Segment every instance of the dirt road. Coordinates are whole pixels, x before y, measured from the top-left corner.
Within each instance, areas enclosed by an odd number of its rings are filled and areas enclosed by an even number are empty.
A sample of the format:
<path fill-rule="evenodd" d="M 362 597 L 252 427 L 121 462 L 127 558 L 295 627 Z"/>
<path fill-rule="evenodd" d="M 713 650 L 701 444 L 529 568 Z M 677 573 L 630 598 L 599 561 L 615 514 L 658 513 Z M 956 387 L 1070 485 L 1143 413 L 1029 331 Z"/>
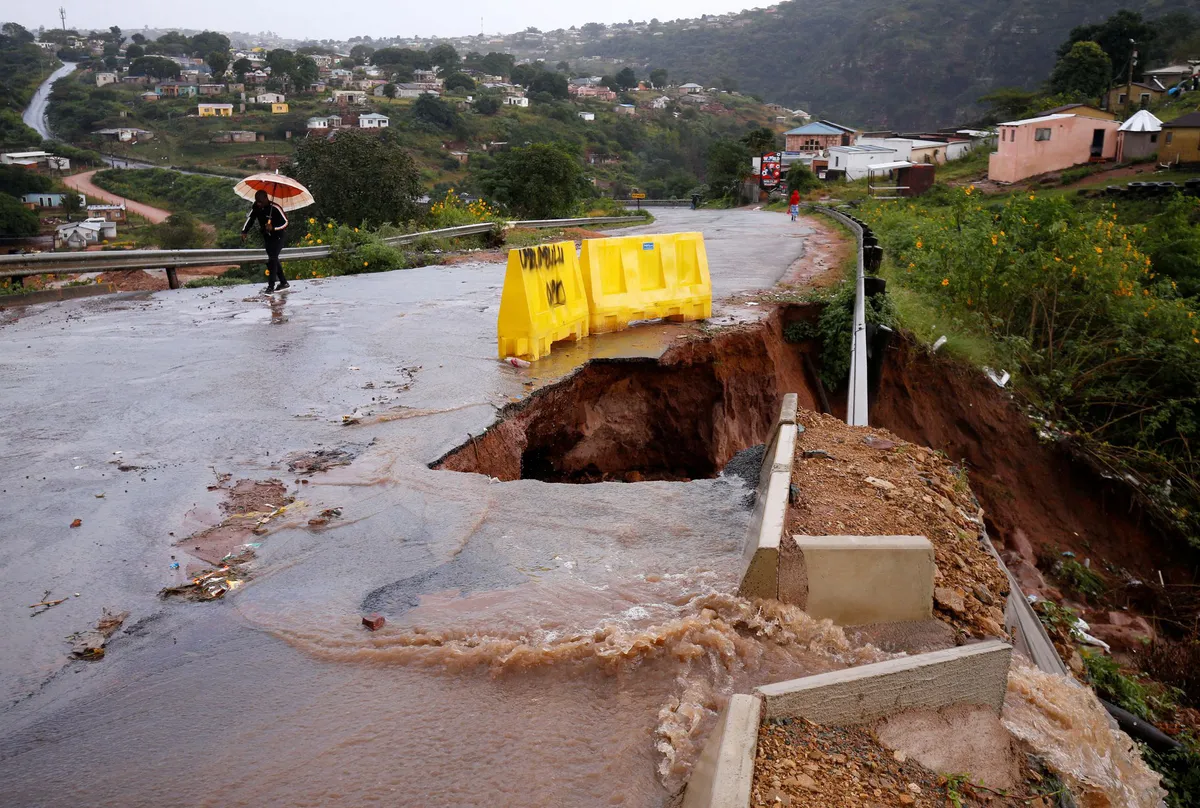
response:
<path fill-rule="evenodd" d="M 164 221 L 170 216 L 172 212 L 123 198 L 104 190 L 93 184 L 91 180 L 96 170 L 83 173 L 64 177 L 63 180 L 66 185 L 87 195 L 114 204 L 125 204 L 128 212 L 135 213 L 156 224 Z"/>

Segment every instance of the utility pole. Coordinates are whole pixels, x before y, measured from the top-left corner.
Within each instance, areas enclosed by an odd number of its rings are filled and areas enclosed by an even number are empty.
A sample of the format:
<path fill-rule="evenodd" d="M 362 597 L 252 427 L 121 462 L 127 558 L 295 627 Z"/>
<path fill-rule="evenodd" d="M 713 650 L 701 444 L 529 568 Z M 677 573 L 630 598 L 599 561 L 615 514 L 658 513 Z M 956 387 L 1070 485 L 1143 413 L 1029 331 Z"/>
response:
<path fill-rule="evenodd" d="M 1128 106 L 1132 107 L 1133 90 L 1132 86 L 1133 82 L 1134 67 L 1137 61 L 1138 54 L 1135 41 L 1131 39 L 1130 43 L 1134 46 L 1131 52 L 1128 74 L 1127 97 L 1127 102 Z"/>
<path fill-rule="evenodd" d="M 62 30 L 65 32 L 66 31 L 65 18 L 65 7 L 60 6 L 59 11 L 60 18 Z"/>

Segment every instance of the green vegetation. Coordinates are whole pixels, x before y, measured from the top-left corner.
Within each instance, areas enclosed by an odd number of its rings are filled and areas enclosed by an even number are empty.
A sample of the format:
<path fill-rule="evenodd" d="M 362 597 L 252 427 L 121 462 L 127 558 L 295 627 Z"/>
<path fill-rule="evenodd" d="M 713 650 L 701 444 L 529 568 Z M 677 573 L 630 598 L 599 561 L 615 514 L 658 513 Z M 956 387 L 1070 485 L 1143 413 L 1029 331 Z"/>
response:
<path fill-rule="evenodd" d="M 1089 600 L 1098 598 L 1104 594 L 1107 588 L 1103 578 L 1094 571 L 1073 559 L 1060 560 L 1055 561 L 1052 567 L 1053 573 L 1068 587 Z"/>
<path fill-rule="evenodd" d="M 1026 89 L 1037 87 L 1054 67 L 1056 47 L 1075 34 L 1070 27 L 1081 21 L 1099 23 L 1122 7 L 1160 15 L 1165 6 L 1112 0 L 1065 0 L 1040 4 L 1023 2 L 998 19 L 993 5 L 981 0 L 963 2 L 900 3 L 878 0 L 850 5 L 833 0 L 781 3 L 776 7 L 744 11 L 731 20 L 668 24 L 642 32 L 618 29 L 600 30 L 574 46 L 549 53 L 547 59 L 590 57 L 609 63 L 652 65 L 669 70 L 673 79 L 713 86 L 724 77 L 735 77 L 743 92 L 754 93 L 783 104 L 801 106 L 819 117 L 862 126 L 886 125 L 903 131 L 962 120 L 964 110 L 974 109 L 978 98 L 998 88 L 1000 82 Z M 1153 39 L 1136 36 L 1142 66 L 1168 59 L 1195 57 L 1198 52 L 1185 44 L 1197 32 L 1195 0 L 1172 5 L 1173 12 L 1151 22 Z M 1117 76 L 1126 68 L 1128 54 L 1107 51 L 1106 42 L 1121 38 L 1116 26 L 1102 31 L 1085 30 L 1079 40 L 1097 41 L 1105 48 Z"/>
<path fill-rule="evenodd" d="M 416 199 L 421 193 L 420 175 L 412 158 L 389 129 L 378 135 L 360 130 L 350 130 L 330 139 L 307 139 L 298 146 L 295 160 L 285 171 L 305 185 L 317 201 L 312 213 L 316 218 L 376 226 L 384 223 L 409 221 L 417 216 Z"/>
<path fill-rule="evenodd" d="M 244 218 L 249 203 L 233 195 L 233 182 L 210 177 L 188 174 L 162 169 L 107 169 L 93 174 L 93 182 L 105 190 L 175 212 L 187 212 L 215 225 L 223 223 L 229 214 L 238 214 Z"/>
<path fill-rule="evenodd" d="M 1085 665 L 1089 682 L 1096 690 L 1100 696 L 1144 720 L 1153 721 L 1173 708 L 1175 703 L 1171 693 L 1157 685 L 1146 685 L 1122 671 L 1120 666 L 1109 657 L 1097 651 L 1082 648 L 1080 652 Z"/>
<path fill-rule="evenodd" d="M 158 246 L 164 249 L 183 249 L 202 248 L 208 246 L 208 235 L 194 215 L 184 211 L 174 213 L 164 222 L 155 227 L 155 236 Z"/>
<path fill-rule="evenodd" d="M 1177 283 L 1145 250 L 1174 240 L 1173 221 L 1190 237 L 1188 216 L 1156 222 L 1155 239 L 1147 239 L 1149 228 L 1121 225 L 1115 203 L 1073 204 L 1065 198 L 1020 194 L 1002 202 L 981 198 L 969 188 L 935 194 L 918 205 L 908 201 L 867 204 L 863 211 L 884 244 L 889 288 L 903 291 L 907 301 L 924 311 L 916 334 L 926 340 L 950 333 L 983 345 L 990 360 L 1013 371 L 1022 392 L 1065 431 L 1103 468 L 1153 482 L 1154 506 L 1200 547 L 1200 488 L 1190 446 L 1200 428 L 1200 340 L 1194 300 L 1181 296 Z M 1173 494 L 1157 489 L 1168 478 L 1176 482 Z M 1184 266 L 1179 279 L 1191 282 Z M 923 331 L 926 322 L 936 323 L 936 329 Z"/>
<path fill-rule="evenodd" d="M 1108 88 L 1112 75 L 1112 63 L 1109 57 L 1097 43 L 1089 41 L 1075 42 L 1069 52 L 1061 57 L 1049 79 L 1048 86 L 1051 93 L 1088 98 L 1097 97 Z"/>
<path fill-rule="evenodd" d="M 21 121 L 21 110 L 28 105 L 37 87 L 53 69 L 54 59 L 33 43 L 35 37 L 18 23 L 7 22 L 0 29 L 0 148 L 18 148 L 40 144 L 41 137 Z"/>
<path fill-rule="evenodd" d="M 0 192 L 0 232 L 7 236 L 28 236 L 37 235 L 39 228 L 39 220 L 36 213 L 25 208 L 17 198 Z"/>
<path fill-rule="evenodd" d="M 563 218 L 572 215 L 589 192 L 586 178 L 577 157 L 553 145 L 536 143 L 527 147 L 513 149 L 499 155 L 491 169 L 481 173 L 479 183 L 484 192 L 522 218 Z"/>

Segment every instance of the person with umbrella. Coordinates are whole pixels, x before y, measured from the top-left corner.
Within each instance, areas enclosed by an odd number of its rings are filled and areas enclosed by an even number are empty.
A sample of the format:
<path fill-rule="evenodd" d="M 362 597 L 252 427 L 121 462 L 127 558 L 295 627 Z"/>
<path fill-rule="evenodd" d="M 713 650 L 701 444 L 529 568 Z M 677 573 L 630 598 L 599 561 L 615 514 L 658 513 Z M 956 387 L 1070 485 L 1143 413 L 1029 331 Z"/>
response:
<path fill-rule="evenodd" d="M 313 204 L 315 200 L 307 189 L 297 181 L 285 176 L 267 173 L 250 176 L 237 183 L 233 191 L 243 198 L 254 200 L 242 231 L 243 242 L 254 223 L 258 224 L 266 248 L 268 284 L 264 292 L 269 295 L 276 291 L 288 288 L 289 284 L 283 272 L 279 256 L 285 242 L 288 219 L 285 211 L 298 209 Z"/>
<path fill-rule="evenodd" d="M 268 284 L 265 290 L 266 295 L 272 294 L 277 288 L 281 290 L 288 288 L 289 284 L 283 272 L 279 256 L 285 242 L 288 219 L 280 204 L 271 201 L 266 191 L 260 190 L 255 193 L 255 199 L 241 233 L 243 242 L 247 237 L 248 233 L 254 223 L 258 224 L 262 235 L 267 255 Z"/>

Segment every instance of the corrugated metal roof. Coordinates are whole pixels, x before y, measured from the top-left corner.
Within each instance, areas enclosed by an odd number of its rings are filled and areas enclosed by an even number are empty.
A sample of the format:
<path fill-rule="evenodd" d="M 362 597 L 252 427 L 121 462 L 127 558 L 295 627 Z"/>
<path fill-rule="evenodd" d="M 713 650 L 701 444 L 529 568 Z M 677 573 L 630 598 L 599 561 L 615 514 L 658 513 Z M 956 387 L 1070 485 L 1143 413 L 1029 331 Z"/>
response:
<path fill-rule="evenodd" d="M 1046 122 L 1068 118 L 1077 117 L 1072 114 L 1050 114 L 1038 117 L 1014 121 L 1000 123 L 999 126 L 1018 126 Z"/>
<path fill-rule="evenodd" d="M 817 121 L 801 126 L 785 132 L 785 135 L 839 135 L 844 134 L 843 130 L 827 124 Z"/>
<path fill-rule="evenodd" d="M 1140 110 L 1131 117 L 1120 126 L 1119 131 L 1128 132 L 1157 132 L 1161 130 L 1163 122 L 1147 110 Z"/>
<path fill-rule="evenodd" d="M 1189 113 L 1171 121 L 1162 124 L 1162 128 L 1172 128 L 1176 127 L 1185 128 L 1200 128 L 1200 111 Z"/>

